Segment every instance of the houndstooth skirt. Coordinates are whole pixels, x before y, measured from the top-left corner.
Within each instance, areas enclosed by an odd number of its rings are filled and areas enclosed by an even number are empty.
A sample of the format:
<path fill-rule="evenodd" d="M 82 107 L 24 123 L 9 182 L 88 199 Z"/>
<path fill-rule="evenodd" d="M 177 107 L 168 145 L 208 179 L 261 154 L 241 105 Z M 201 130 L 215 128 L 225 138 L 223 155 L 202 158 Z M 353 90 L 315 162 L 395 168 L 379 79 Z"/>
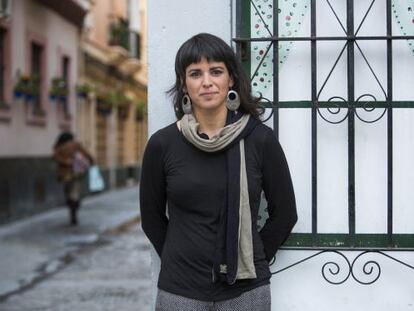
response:
<path fill-rule="evenodd" d="M 202 301 L 188 298 L 174 294 L 158 289 L 155 311 L 254 311 L 271 311 L 271 304 L 270 285 L 264 285 L 244 293 L 237 297 L 228 300 L 213 302 Z"/>

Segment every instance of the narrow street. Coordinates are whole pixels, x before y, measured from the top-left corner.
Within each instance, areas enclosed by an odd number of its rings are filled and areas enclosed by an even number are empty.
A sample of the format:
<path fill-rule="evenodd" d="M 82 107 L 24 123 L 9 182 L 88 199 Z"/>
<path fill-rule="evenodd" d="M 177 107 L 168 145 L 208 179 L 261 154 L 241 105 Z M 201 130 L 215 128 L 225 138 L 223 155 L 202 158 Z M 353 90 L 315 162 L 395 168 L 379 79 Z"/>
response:
<path fill-rule="evenodd" d="M 116 310 L 129 311 L 127 310 L 144 311 L 150 310 L 151 291 L 151 276 L 149 243 L 146 239 L 138 222 L 134 222 L 102 235 L 93 243 L 80 248 L 76 254 L 68 257 L 65 263 L 60 269 L 34 284 L 30 287 L 11 296 L 6 301 L 0 302 L 0 310 L 9 311 L 42 310 L 46 311 L 85 310 L 89 311 Z"/>

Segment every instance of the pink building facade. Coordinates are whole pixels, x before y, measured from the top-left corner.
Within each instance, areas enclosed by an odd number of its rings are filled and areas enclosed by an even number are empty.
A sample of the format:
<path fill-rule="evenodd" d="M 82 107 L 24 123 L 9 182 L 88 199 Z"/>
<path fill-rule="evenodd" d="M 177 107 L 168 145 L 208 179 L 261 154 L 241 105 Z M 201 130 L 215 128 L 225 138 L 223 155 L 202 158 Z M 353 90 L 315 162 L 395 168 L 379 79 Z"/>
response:
<path fill-rule="evenodd" d="M 60 1 L 32 0 L 8 1 L 8 10 L 2 13 L 0 21 L 0 60 L 1 64 L 0 93 L 0 221 L 39 211 L 56 205 L 61 197 L 52 193 L 60 193 L 60 187 L 56 183 L 54 175 L 54 164 L 50 158 L 53 144 L 58 134 L 64 130 L 76 131 L 76 85 L 78 78 L 78 61 L 80 33 L 86 11 L 79 2 L 70 0 Z"/>

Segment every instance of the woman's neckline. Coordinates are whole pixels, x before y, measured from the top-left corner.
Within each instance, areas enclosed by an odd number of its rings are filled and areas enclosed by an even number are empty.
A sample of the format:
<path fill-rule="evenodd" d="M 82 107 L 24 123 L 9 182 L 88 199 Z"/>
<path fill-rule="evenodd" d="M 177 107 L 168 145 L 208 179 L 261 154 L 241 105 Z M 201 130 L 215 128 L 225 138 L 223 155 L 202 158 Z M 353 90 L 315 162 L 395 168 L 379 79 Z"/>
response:
<path fill-rule="evenodd" d="M 181 123 L 179 119 L 178 121 L 174 122 L 176 123 L 176 127 L 181 134 L 182 134 L 181 127 Z M 205 139 L 210 139 L 210 138 L 207 134 L 203 133 L 198 133 L 200 132 L 196 133 L 201 137 Z"/>

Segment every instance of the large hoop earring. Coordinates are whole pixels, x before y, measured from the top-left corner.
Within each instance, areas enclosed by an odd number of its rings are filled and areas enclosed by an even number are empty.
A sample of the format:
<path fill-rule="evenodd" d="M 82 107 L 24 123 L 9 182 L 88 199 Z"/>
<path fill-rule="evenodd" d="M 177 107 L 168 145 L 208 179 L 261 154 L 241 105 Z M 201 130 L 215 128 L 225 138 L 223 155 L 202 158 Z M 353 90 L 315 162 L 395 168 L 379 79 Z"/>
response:
<path fill-rule="evenodd" d="M 191 100 L 189 96 L 187 94 L 183 96 L 181 104 L 184 114 L 191 114 L 192 112 Z"/>
<path fill-rule="evenodd" d="M 233 90 L 229 90 L 227 95 L 226 106 L 230 111 L 236 111 L 239 109 L 240 105 L 240 100 L 239 96 L 237 92 Z"/>

